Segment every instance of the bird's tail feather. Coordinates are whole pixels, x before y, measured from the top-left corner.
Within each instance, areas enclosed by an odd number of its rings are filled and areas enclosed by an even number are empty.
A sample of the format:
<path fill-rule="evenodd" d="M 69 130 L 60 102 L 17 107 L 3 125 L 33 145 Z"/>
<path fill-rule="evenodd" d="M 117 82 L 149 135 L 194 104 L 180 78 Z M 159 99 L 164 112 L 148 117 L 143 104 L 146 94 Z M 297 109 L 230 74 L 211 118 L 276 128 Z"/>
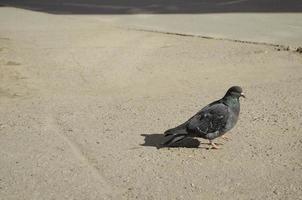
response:
<path fill-rule="evenodd" d="M 185 131 L 186 133 L 185 128 L 186 123 L 184 123 L 174 128 L 170 128 L 172 129 L 167 130 L 164 132 L 166 136 L 167 135 L 173 134 L 177 132 L 181 132 Z"/>
<path fill-rule="evenodd" d="M 182 140 L 188 136 L 188 134 L 186 130 L 185 129 L 172 131 L 171 129 L 165 132 L 165 137 L 162 143 L 162 145 L 168 145 L 168 146 L 176 143 Z"/>

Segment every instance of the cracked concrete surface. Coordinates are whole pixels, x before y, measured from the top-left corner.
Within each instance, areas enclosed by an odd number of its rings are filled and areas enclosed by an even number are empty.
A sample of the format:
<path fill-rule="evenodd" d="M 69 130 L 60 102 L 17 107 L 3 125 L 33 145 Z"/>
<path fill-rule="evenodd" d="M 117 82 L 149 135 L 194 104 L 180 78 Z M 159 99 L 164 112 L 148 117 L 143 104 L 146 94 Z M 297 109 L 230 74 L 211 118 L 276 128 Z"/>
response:
<path fill-rule="evenodd" d="M 302 65 L 301 54 L 289 51 L 278 51 L 274 46 L 209 39 L 131 30 L 104 22 L 93 16 L 54 15 L 12 8 L 0 7 L 0 192 L 0 199 L 12 200 L 19 199 L 207 199 L 301 199 L 302 193 L 301 139 Z M 242 102 L 242 111 L 237 127 L 228 134 L 233 139 L 227 142 L 217 139 L 224 144 L 220 151 L 206 151 L 204 141 L 200 140 L 200 148 L 156 148 L 163 131 L 185 120 L 206 104 L 222 96 L 227 88 L 234 84 L 242 86 L 248 98 Z"/>
<path fill-rule="evenodd" d="M 102 21 L 108 21 L 112 23 L 121 24 L 130 27 L 139 29 L 152 30 L 163 32 L 170 32 L 186 34 L 200 36 L 233 40 L 237 40 L 244 41 L 289 46 L 292 48 L 296 48 L 302 46 L 302 13 L 224 13 L 214 14 L 189 14 L 181 15 L 177 14 L 165 15 L 146 14 L 121 16 L 117 15 L 109 16 L 105 16 L 101 18 L 95 17 Z"/>

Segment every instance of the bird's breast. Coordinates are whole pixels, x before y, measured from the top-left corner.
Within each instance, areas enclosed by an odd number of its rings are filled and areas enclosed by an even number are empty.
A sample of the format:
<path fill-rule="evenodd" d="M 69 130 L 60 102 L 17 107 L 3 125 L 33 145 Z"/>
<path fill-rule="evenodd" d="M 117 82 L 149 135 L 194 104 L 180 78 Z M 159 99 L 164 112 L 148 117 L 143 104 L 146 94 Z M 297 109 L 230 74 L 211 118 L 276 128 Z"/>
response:
<path fill-rule="evenodd" d="M 236 124 L 238 120 L 239 111 L 238 113 L 233 111 L 234 110 L 230 110 L 229 112 L 229 114 L 230 112 L 229 117 L 226 124 L 225 131 L 226 132 L 233 128 Z"/>

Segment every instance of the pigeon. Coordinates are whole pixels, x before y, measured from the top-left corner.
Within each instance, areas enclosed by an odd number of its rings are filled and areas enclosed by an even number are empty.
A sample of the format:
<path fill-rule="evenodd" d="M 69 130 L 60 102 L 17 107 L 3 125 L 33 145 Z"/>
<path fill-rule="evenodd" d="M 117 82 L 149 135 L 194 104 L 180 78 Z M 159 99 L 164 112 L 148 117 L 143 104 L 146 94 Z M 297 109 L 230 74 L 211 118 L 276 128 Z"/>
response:
<path fill-rule="evenodd" d="M 227 137 L 223 135 L 234 127 L 238 120 L 240 109 L 240 105 L 239 98 L 241 97 L 246 98 L 240 86 L 234 86 L 229 88 L 224 97 L 219 100 L 213 102 L 203 108 L 197 113 L 187 121 L 180 125 L 174 128 L 165 131 L 164 135 L 164 139 L 161 145 L 168 146 L 172 146 L 176 143 L 188 137 L 194 137 L 201 138 L 209 140 L 210 144 L 214 150 L 220 148 L 212 141 L 216 138 L 222 136 L 225 140 Z"/>

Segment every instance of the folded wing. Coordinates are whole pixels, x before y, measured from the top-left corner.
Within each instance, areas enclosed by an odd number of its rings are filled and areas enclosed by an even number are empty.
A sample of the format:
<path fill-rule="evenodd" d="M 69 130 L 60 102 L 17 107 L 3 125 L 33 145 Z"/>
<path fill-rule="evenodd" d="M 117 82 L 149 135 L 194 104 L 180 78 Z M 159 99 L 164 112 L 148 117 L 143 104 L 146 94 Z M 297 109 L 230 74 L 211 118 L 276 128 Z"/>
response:
<path fill-rule="evenodd" d="M 193 133 L 197 136 L 207 138 L 209 138 L 217 136 L 223 132 L 226 126 L 228 118 L 228 109 L 227 105 L 224 104 L 219 102 L 215 102 L 217 103 L 211 104 L 203 109 L 194 116 L 189 120 L 186 127 L 188 132 Z"/>

